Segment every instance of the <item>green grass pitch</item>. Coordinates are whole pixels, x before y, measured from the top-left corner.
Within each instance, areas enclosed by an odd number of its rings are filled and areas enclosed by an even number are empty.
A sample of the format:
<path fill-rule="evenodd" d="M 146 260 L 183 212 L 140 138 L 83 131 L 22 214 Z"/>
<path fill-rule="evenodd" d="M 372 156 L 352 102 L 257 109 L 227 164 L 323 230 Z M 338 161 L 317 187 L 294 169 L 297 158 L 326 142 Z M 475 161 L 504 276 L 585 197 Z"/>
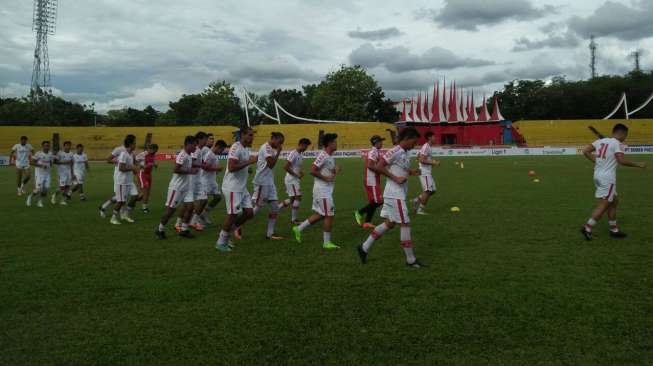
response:
<path fill-rule="evenodd" d="M 172 165 L 165 163 L 155 173 L 151 215 L 134 212 L 136 223 L 115 227 L 97 214 L 97 205 L 112 193 L 111 165 L 95 163 L 88 178 L 89 202 L 74 201 L 69 207 L 28 208 L 15 193 L 13 168 L 0 168 L 1 229 L 0 244 L 0 365 L 92 365 L 311 364 L 315 365 L 398 364 L 652 365 L 653 357 L 653 172 L 620 168 L 618 191 L 621 198 L 620 225 L 631 236 L 622 242 L 608 239 L 605 219 L 598 225 L 594 242 L 584 242 L 578 232 L 594 205 L 591 164 L 580 157 L 494 158 L 466 158 L 464 170 L 448 159 L 434 172 L 439 191 L 430 204 L 431 217 L 412 217 L 416 255 L 430 267 L 418 270 L 405 268 L 397 228 L 374 245 L 368 265 L 361 265 L 354 249 L 368 234 L 353 225 L 352 211 L 365 203 L 360 159 L 340 159 L 345 171 L 337 178 L 335 198 L 337 217 L 333 240 L 344 248 L 334 253 L 321 250 L 321 228 L 308 228 L 301 246 L 290 240 L 271 242 L 263 240 L 267 215 L 261 215 L 245 227 L 244 239 L 231 254 L 218 253 L 213 247 L 217 236 L 215 224 L 191 241 L 172 236 L 166 241 L 157 241 L 153 233 L 161 213 Z M 301 216 L 309 215 L 312 179 L 307 178 L 302 188 L 306 195 Z M 289 211 L 281 213 L 277 231 L 289 237 Z M 542 182 L 534 184 L 526 173 L 536 170 Z M 224 218 L 223 204 L 212 216 L 216 222 Z M 285 196 L 280 171 L 276 171 L 280 196 Z M 411 196 L 416 194 L 419 182 L 410 180 Z M 448 209 L 458 205 L 463 211 L 453 215 Z M 652 164 L 653 157 L 642 157 Z"/>

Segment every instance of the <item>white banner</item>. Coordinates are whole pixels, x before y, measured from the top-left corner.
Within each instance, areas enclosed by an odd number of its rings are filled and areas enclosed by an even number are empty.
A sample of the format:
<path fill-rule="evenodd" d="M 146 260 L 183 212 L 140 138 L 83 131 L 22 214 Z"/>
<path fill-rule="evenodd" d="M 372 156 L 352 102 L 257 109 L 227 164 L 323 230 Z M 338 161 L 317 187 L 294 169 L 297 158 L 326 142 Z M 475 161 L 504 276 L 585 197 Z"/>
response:
<path fill-rule="evenodd" d="M 0 156 L 0 166 L 9 166 L 10 164 L 10 156 Z"/>

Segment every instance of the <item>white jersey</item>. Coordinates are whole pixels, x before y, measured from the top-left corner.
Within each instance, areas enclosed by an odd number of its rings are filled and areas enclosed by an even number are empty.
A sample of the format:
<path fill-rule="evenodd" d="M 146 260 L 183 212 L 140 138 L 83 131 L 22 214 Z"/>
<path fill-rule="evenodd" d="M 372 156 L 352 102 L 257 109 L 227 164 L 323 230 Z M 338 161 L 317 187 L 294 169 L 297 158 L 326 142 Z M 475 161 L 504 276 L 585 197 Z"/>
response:
<path fill-rule="evenodd" d="M 37 177 L 48 176 L 50 175 L 50 169 L 55 156 L 50 152 L 46 153 L 42 151 L 37 151 L 32 158 L 36 164 L 42 165 L 45 167 L 35 167 L 35 173 Z"/>
<path fill-rule="evenodd" d="M 114 166 L 114 173 L 113 178 L 115 184 L 117 181 L 117 177 L 119 172 L 117 160 L 121 154 L 123 152 L 127 149 L 123 146 L 119 146 L 115 148 L 114 148 L 111 154 L 115 161 Z"/>
<path fill-rule="evenodd" d="M 371 187 L 375 187 L 380 184 L 380 175 L 377 173 L 371 170 L 366 166 L 365 171 L 365 185 Z M 367 161 L 376 164 L 380 156 L 380 150 L 373 146 L 369 151 L 367 155 Z"/>
<path fill-rule="evenodd" d="M 138 164 L 140 168 L 145 168 L 146 161 L 145 160 L 146 156 L 148 153 L 147 151 L 143 151 L 136 155 L 135 158 L 136 163 Z"/>
<path fill-rule="evenodd" d="M 87 155 L 85 153 L 79 154 L 75 153 L 73 156 L 73 171 L 77 176 L 78 174 L 76 173 L 82 173 L 82 174 L 86 172 L 86 164 L 88 161 Z"/>
<path fill-rule="evenodd" d="M 431 146 L 427 141 L 422 147 L 419 151 L 418 153 L 418 157 L 426 157 L 430 162 L 432 159 L 432 151 Z M 419 167 L 421 171 L 421 176 L 430 176 L 432 173 L 432 166 L 428 164 L 424 164 L 420 162 Z"/>
<path fill-rule="evenodd" d="M 20 144 L 15 144 L 12 148 L 12 150 L 15 154 L 15 162 L 16 166 L 21 167 L 25 167 L 29 166 L 30 162 L 29 163 L 29 158 L 33 150 L 32 145 L 28 143 L 24 145 Z"/>
<path fill-rule="evenodd" d="M 325 151 L 322 150 L 314 162 L 313 165 L 318 168 L 321 175 L 326 176 L 335 176 L 335 159 Z M 335 181 L 328 182 L 316 177 L 314 180 L 313 193 L 313 198 L 328 198 L 332 197 Z"/>
<path fill-rule="evenodd" d="M 169 184 L 169 189 L 176 191 L 185 191 L 191 189 L 191 174 L 181 174 L 173 173 L 172 179 Z M 182 149 L 177 155 L 176 159 L 175 164 L 181 166 L 182 171 L 186 172 L 190 172 L 193 166 L 192 156 Z"/>
<path fill-rule="evenodd" d="M 594 174 L 595 179 L 599 179 L 612 182 L 616 182 L 616 172 L 618 164 L 616 156 L 618 154 L 623 154 L 625 149 L 625 145 L 615 138 L 604 138 L 596 141 L 592 144 L 596 150 L 596 160 Z"/>
<path fill-rule="evenodd" d="M 125 164 L 126 168 L 130 170 L 126 171 L 120 171 L 119 169 L 116 179 L 115 183 L 121 185 L 129 185 L 133 183 L 134 155 L 126 150 L 119 155 L 118 160 L 118 167 L 121 164 Z"/>
<path fill-rule="evenodd" d="M 261 146 L 258 153 L 258 156 L 256 172 L 253 181 L 253 183 L 257 185 L 270 185 L 274 184 L 274 174 L 273 170 L 268 167 L 267 158 L 276 156 L 276 152 L 268 142 L 267 142 Z"/>
<path fill-rule="evenodd" d="M 57 166 L 57 174 L 61 176 L 62 175 L 70 174 L 71 172 L 71 165 L 65 165 L 61 163 L 71 163 L 73 160 L 73 154 L 74 153 L 70 152 L 59 151 L 56 156 L 56 159 L 59 164 Z"/>
<path fill-rule="evenodd" d="M 203 165 L 207 165 L 212 168 L 217 168 L 219 165 L 219 161 L 217 157 L 214 152 L 210 150 L 204 155 L 202 163 Z M 216 179 L 216 171 L 209 171 L 202 169 L 201 172 L 201 178 L 202 182 L 214 182 Z"/>
<path fill-rule="evenodd" d="M 292 150 L 288 155 L 286 159 L 290 164 L 290 169 L 296 174 L 300 174 L 301 170 L 302 162 L 303 158 L 303 154 L 296 150 Z M 300 184 L 300 179 L 288 173 L 286 173 L 284 180 L 286 184 Z"/>
<path fill-rule="evenodd" d="M 400 177 L 409 177 L 410 161 L 407 151 L 400 147 L 402 146 L 397 145 L 385 153 L 383 157 L 388 166 L 388 170 L 395 176 Z M 402 184 L 398 184 L 390 179 L 387 180 L 384 192 L 384 198 L 398 199 L 405 200 L 407 195 L 408 187 L 407 181 Z"/>
<path fill-rule="evenodd" d="M 245 192 L 246 188 L 248 175 L 248 168 L 244 168 L 235 172 L 231 172 L 227 169 L 223 179 L 222 190 L 230 192 Z M 251 155 L 250 153 L 250 149 L 243 146 L 240 142 L 236 142 L 231 147 L 228 154 L 228 160 L 235 160 L 239 163 L 243 163 L 249 160 Z"/>

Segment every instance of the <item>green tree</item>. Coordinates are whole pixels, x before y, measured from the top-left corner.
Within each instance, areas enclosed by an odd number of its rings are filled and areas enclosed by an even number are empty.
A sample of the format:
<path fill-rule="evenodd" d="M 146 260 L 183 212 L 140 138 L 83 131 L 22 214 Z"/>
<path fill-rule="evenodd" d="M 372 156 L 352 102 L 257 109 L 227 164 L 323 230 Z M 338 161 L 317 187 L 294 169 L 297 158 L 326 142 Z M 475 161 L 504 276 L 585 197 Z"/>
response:
<path fill-rule="evenodd" d="M 201 95 L 197 94 L 192 94 L 188 95 L 184 94 L 178 101 L 169 103 L 171 113 L 175 118 L 176 125 L 190 125 L 195 122 L 199 114 L 200 109 L 203 107 L 203 99 Z"/>
<path fill-rule="evenodd" d="M 243 114 L 240 104 L 240 99 L 236 96 L 234 87 L 225 81 L 220 82 L 212 82 L 201 95 L 202 104 L 195 121 L 196 123 L 207 124 L 230 125 L 239 125 Z"/>
<path fill-rule="evenodd" d="M 266 112 L 276 117 L 276 112 L 273 101 L 277 101 L 285 110 L 294 115 L 301 117 L 305 117 L 311 114 L 305 97 L 301 91 L 294 89 L 275 89 L 269 93 L 270 107 Z M 280 112 L 282 121 L 282 123 L 291 123 L 302 122 Z"/>

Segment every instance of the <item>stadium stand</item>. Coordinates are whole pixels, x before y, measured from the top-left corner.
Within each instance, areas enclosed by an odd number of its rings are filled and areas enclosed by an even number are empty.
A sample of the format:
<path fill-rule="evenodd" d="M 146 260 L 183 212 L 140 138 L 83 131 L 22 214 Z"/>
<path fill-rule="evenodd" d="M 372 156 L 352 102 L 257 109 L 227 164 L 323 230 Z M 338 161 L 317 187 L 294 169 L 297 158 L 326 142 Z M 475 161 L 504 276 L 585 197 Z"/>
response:
<path fill-rule="evenodd" d="M 148 132 L 153 134 L 153 142 L 159 145 L 161 153 L 172 153 L 178 150 L 181 146 L 184 136 L 195 133 L 199 130 L 213 133 L 217 139 L 223 139 L 229 143 L 234 141 L 234 132 L 238 129 L 230 126 L 194 126 L 172 127 L 50 127 L 28 126 L 9 126 L 0 128 L 0 155 L 9 153 L 12 146 L 17 143 L 21 135 L 28 136 L 31 144 L 38 148 L 42 140 L 51 140 L 53 133 L 59 133 L 62 141 L 69 140 L 76 144 L 83 143 L 90 160 L 100 160 L 106 158 L 113 148 L 121 144 L 125 134 L 133 134 L 137 136 L 140 149 Z M 253 126 L 257 132 L 254 143 L 256 147 L 266 142 L 272 131 L 279 131 L 285 134 L 288 146 L 293 146 L 302 137 L 307 137 L 312 140 L 314 144 L 311 148 L 316 149 L 320 130 L 337 133 L 339 137 L 339 149 L 353 149 L 367 147 L 369 143 L 369 137 L 376 134 L 390 138 L 387 129 L 394 129 L 394 125 L 382 123 L 358 123 L 356 124 L 300 124 L 266 125 Z"/>
<path fill-rule="evenodd" d="M 593 127 L 605 136 L 609 136 L 613 126 L 617 123 L 624 123 L 629 127 L 630 131 L 629 137 L 627 142 L 629 145 L 644 144 L 649 144 L 653 143 L 653 120 L 647 119 L 639 119 L 635 120 L 569 120 L 535 121 L 521 121 L 513 123 L 513 127 L 518 129 L 519 133 L 523 135 L 527 145 L 532 147 L 539 146 L 584 146 L 597 137 L 590 131 L 589 126 Z"/>

